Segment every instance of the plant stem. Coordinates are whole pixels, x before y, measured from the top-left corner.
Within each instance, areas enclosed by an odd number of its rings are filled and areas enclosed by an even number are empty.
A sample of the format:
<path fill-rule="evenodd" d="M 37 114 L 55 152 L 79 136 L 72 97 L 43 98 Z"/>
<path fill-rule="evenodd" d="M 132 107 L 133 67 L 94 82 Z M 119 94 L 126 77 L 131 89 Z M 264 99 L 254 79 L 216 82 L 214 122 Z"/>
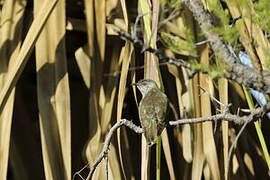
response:
<path fill-rule="evenodd" d="M 161 159 L 161 136 L 159 136 L 157 140 L 156 147 L 156 180 L 160 180 L 160 175 Z"/>
<path fill-rule="evenodd" d="M 269 154 L 265 141 L 260 125 L 259 126 L 259 121 L 255 121 L 254 123 L 257 134 L 262 148 L 265 160 L 267 164 L 269 171 L 270 169 L 270 158 Z M 254 105 L 251 95 L 243 85 L 243 87 L 247 100 L 248 104 L 250 109 L 252 110 L 254 109 Z"/>

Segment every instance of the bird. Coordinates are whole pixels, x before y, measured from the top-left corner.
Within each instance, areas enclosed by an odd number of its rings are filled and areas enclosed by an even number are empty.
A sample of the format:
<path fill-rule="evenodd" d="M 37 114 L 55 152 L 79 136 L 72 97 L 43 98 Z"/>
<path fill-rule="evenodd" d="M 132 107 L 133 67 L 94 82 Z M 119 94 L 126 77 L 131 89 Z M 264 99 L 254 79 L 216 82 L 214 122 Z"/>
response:
<path fill-rule="evenodd" d="M 134 84 L 138 88 L 142 95 L 142 98 L 139 104 L 138 110 L 139 112 L 139 117 L 141 125 L 143 129 L 144 135 L 146 139 L 147 144 L 150 146 L 154 145 L 159 137 L 166 126 L 167 125 L 166 118 L 168 106 L 168 99 L 166 95 L 159 89 L 155 81 L 148 79 L 143 79 Z"/>

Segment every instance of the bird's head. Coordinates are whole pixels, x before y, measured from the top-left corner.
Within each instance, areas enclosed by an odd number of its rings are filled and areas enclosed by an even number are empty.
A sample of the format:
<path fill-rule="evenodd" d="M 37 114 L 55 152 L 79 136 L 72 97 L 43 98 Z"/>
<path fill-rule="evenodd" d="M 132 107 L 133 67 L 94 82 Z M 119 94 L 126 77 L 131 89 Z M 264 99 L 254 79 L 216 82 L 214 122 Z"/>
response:
<path fill-rule="evenodd" d="M 138 89 L 139 89 L 143 96 L 150 90 L 153 88 L 158 88 L 158 87 L 155 81 L 148 79 L 143 79 L 134 84 L 132 85 L 136 85 Z"/>

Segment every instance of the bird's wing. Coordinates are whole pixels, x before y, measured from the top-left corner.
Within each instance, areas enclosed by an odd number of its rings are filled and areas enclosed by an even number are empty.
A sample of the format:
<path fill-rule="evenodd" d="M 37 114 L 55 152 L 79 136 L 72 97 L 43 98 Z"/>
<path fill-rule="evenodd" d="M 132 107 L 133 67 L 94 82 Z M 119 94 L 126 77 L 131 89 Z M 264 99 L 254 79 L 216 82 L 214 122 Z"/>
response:
<path fill-rule="evenodd" d="M 165 119 L 168 105 L 168 100 L 165 94 L 164 94 L 158 89 L 153 89 L 148 92 L 140 102 L 139 113 L 142 127 L 145 129 L 150 129 L 159 136 L 166 125 Z"/>
<path fill-rule="evenodd" d="M 159 94 L 159 98 L 158 96 L 157 99 L 154 104 L 155 118 L 156 122 L 157 120 L 158 135 L 160 135 L 165 127 L 166 127 L 166 119 L 168 104 L 168 100 L 165 94 L 161 93 L 163 94 Z"/>

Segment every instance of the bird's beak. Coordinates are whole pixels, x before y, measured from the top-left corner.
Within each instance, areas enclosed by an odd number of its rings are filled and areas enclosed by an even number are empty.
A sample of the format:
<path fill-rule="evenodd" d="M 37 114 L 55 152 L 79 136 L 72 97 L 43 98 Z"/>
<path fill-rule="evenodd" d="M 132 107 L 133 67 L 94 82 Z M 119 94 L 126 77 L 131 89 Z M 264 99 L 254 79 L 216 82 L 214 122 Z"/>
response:
<path fill-rule="evenodd" d="M 136 86 L 138 84 L 136 83 L 131 83 L 130 86 Z"/>

